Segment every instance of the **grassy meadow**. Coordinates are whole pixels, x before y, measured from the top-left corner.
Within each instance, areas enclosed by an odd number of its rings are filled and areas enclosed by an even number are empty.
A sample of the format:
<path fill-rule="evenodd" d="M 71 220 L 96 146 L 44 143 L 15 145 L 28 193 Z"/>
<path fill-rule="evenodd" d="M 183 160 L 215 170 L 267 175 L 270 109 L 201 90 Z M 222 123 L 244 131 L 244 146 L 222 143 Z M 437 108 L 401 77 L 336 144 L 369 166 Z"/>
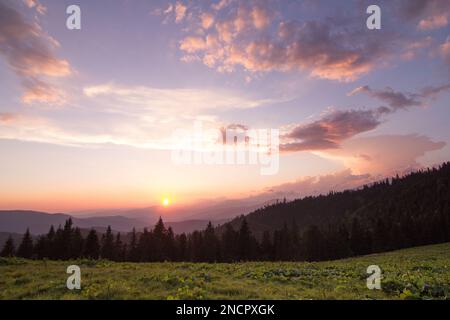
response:
<path fill-rule="evenodd" d="M 311 263 L 303 262 L 257 262 L 226 264 L 188 263 L 117 263 L 106 261 L 79 260 L 75 261 L 32 261 L 13 258 L 9 259 L 0 258 L 0 299 L 246 299 L 450 299 L 450 243 L 446 243 L 336 261 Z M 369 290 L 366 286 L 366 270 L 369 265 L 378 265 L 383 271 L 382 290 Z M 66 285 L 66 267 L 72 264 L 80 265 L 81 271 L 81 290 L 67 290 Z"/>

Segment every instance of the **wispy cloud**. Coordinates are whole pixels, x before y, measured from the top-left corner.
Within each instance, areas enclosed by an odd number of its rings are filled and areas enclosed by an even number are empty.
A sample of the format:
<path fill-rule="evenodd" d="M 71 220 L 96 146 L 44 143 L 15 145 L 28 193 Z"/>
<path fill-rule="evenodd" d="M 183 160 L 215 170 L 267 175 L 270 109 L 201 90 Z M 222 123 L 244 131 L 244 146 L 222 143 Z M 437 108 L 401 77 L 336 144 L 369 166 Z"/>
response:
<path fill-rule="evenodd" d="M 391 88 L 387 87 L 381 90 L 372 89 L 368 86 L 359 87 L 354 90 L 347 95 L 352 96 L 359 93 L 363 93 L 372 97 L 380 100 L 388 104 L 392 108 L 392 112 L 398 109 L 403 109 L 416 106 L 425 106 L 425 99 L 435 99 L 440 92 L 450 91 L 450 84 L 445 85 L 437 86 L 429 86 L 424 88 L 417 93 L 406 93 L 395 91 Z"/>
<path fill-rule="evenodd" d="M 42 15 L 46 14 L 47 10 L 48 9 L 37 0 L 23 0 L 23 1 L 28 7 L 29 8 L 34 8 L 38 13 Z"/>
<path fill-rule="evenodd" d="M 3 0 L 0 4 L 0 54 L 4 56 L 8 64 L 14 71 L 21 80 L 24 90 L 24 94 L 22 100 L 26 103 L 39 102 L 56 104 L 62 102 L 62 94 L 47 81 L 47 78 L 62 77 L 69 76 L 72 72 L 69 62 L 66 60 L 58 59 L 52 51 L 60 45 L 56 40 L 45 33 L 37 21 L 27 21 L 24 15 L 16 9 L 7 5 Z M 29 7 L 34 7 L 43 14 L 45 11 L 38 1 L 26 1 Z"/>
<path fill-rule="evenodd" d="M 157 88 L 142 86 L 122 86 L 109 83 L 105 84 L 85 87 L 83 91 L 85 95 L 92 98 L 97 97 L 104 97 L 110 100 L 114 100 L 115 104 L 137 106 L 146 109 L 174 115 L 181 111 L 188 113 L 194 114 L 201 110 L 249 109 L 261 106 L 278 101 L 274 99 L 263 99 L 246 97 L 235 92 L 228 92 L 225 90 L 179 88 L 167 89 Z"/>
<path fill-rule="evenodd" d="M 70 124 L 65 119 L 65 115 L 49 113 L 45 115 L 31 114 L 1 114 L 0 139 L 12 139 L 42 142 L 74 146 L 99 146 L 109 144 L 129 146 L 140 148 L 169 150 L 179 146 L 179 141 L 174 140 L 173 135 L 176 129 L 184 129 L 192 133 L 195 121 L 201 121 L 205 135 L 207 141 L 209 129 L 218 131 L 228 124 L 219 120 L 215 113 L 227 110 L 255 108 L 276 101 L 271 99 L 256 99 L 239 93 L 222 90 L 206 89 L 180 89 L 156 88 L 141 86 L 134 87 L 108 83 L 106 84 L 85 87 L 83 91 L 84 96 L 78 98 L 77 107 L 66 111 L 70 116 Z M 218 136 L 211 137 L 212 141 L 219 146 Z"/>
<path fill-rule="evenodd" d="M 380 175 L 386 176 L 418 169 L 422 167 L 419 161 L 420 157 L 424 156 L 426 153 L 439 150 L 445 147 L 447 143 L 440 141 L 436 142 L 426 136 L 413 134 L 407 135 L 384 135 L 380 136 L 355 138 L 344 142 L 339 149 L 328 150 L 320 155 L 340 161 L 347 167 L 350 168 L 356 173 L 370 173 L 375 176 Z"/>

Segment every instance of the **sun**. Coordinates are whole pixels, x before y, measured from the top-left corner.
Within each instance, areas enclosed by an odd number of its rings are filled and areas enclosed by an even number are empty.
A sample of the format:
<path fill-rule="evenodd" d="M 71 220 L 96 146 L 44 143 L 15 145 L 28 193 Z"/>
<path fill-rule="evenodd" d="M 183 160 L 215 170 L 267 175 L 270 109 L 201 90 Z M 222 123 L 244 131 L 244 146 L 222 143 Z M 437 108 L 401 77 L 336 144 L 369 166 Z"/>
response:
<path fill-rule="evenodd" d="M 162 203 L 162 204 L 164 207 L 168 207 L 170 204 L 170 199 L 168 198 L 163 198 Z"/>

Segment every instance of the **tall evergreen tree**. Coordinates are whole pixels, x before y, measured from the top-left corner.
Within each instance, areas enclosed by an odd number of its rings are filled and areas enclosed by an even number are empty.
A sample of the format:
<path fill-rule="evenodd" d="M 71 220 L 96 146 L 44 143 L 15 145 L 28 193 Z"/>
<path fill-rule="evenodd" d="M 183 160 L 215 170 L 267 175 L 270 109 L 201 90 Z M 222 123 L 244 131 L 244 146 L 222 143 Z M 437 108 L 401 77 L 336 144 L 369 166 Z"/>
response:
<path fill-rule="evenodd" d="M 70 247 L 70 257 L 74 259 L 76 259 L 82 257 L 83 253 L 84 245 L 84 240 L 82 236 L 81 231 L 77 226 L 73 231 L 71 236 Z"/>
<path fill-rule="evenodd" d="M 218 240 L 215 234 L 214 228 L 211 222 L 210 220 L 204 232 L 205 254 L 205 261 L 208 262 L 214 262 L 218 260 L 219 256 L 219 245 Z"/>
<path fill-rule="evenodd" d="M 167 255 L 164 249 L 167 242 L 166 241 L 167 235 L 167 231 L 163 222 L 162 218 L 160 217 L 158 221 L 153 230 L 152 234 L 153 244 L 152 242 L 153 259 L 156 261 L 163 261 L 167 259 Z"/>
<path fill-rule="evenodd" d="M 134 262 L 140 261 L 139 260 L 138 241 L 136 231 L 134 227 L 131 234 L 131 238 L 128 251 L 128 260 Z"/>
<path fill-rule="evenodd" d="M 268 261 L 273 260 L 273 247 L 270 232 L 266 230 L 263 233 L 261 244 L 261 254 L 260 259 L 264 261 Z"/>
<path fill-rule="evenodd" d="M 317 226 L 313 225 L 308 227 L 304 234 L 303 240 L 304 239 L 305 254 L 307 261 L 318 261 L 322 259 L 323 255 L 323 249 L 324 239 L 322 234 L 320 230 Z"/>
<path fill-rule="evenodd" d="M 73 227 L 72 229 L 73 223 L 71 218 L 69 218 L 65 223 L 62 233 L 61 246 L 61 258 L 64 260 L 70 259 L 72 256 L 72 247 Z"/>
<path fill-rule="evenodd" d="M 124 252 L 124 245 L 121 239 L 121 234 L 119 233 L 121 232 L 117 233 L 115 241 L 113 250 L 114 252 L 114 261 L 122 261 L 126 258 L 123 256 Z"/>
<path fill-rule="evenodd" d="M 237 260 L 238 258 L 238 232 L 235 231 L 231 225 L 232 224 L 228 224 L 225 226 L 225 230 L 222 236 L 222 251 L 223 260 L 226 262 L 233 262 Z"/>
<path fill-rule="evenodd" d="M 102 237 L 101 255 L 102 259 L 113 260 L 114 260 L 114 237 L 110 226 L 109 225 L 106 232 Z"/>
<path fill-rule="evenodd" d="M 147 228 L 144 228 L 143 232 L 139 238 L 138 243 L 139 261 L 146 262 L 150 261 L 151 255 L 150 257 L 151 245 L 151 235 Z"/>
<path fill-rule="evenodd" d="M 5 243 L 3 248 L 0 254 L 1 257 L 13 257 L 15 254 L 15 249 L 14 242 L 11 236 L 10 235 Z"/>
<path fill-rule="evenodd" d="M 48 245 L 47 244 L 47 237 L 45 236 L 39 236 L 37 240 L 33 250 L 35 255 L 37 259 L 41 259 L 48 258 L 48 257 L 46 254 L 47 249 L 46 249 Z"/>
<path fill-rule="evenodd" d="M 252 244 L 251 241 L 251 233 L 247 222 L 245 218 L 244 218 L 241 225 L 238 236 L 238 256 L 239 260 L 244 261 L 249 260 L 251 257 L 252 252 L 251 251 Z"/>
<path fill-rule="evenodd" d="M 83 256 L 89 259 L 98 259 L 100 255 L 100 246 L 98 236 L 96 230 L 92 229 L 89 232 L 85 242 L 84 252 Z"/>
<path fill-rule="evenodd" d="M 52 224 L 46 236 L 46 249 L 45 256 L 49 258 L 50 259 L 56 259 L 56 253 L 55 236 L 56 232 L 55 234 L 54 226 Z"/>
<path fill-rule="evenodd" d="M 28 259 L 32 258 L 33 254 L 33 242 L 29 229 L 27 229 L 22 239 L 22 241 L 19 247 L 17 252 L 17 256 L 20 257 Z"/>
<path fill-rule="evenodd" d="M 165 239 L 165 243 L 164 247 L 165 253 L 165 258 L 171 261 L 174 261 L 176 256 L 176 252 L 175 237 L 173 230 L 170 226 L 167 230 L 167 233 Z"/>
<path fill-rule="evenodd" d="M 177 257 L 176 261 L 187 261 L 189 260 L 188 255 L 187 241 L 187 237 L 185 233 L 180 234 L 182 235 L 176 236 L 176 247 Z"/>

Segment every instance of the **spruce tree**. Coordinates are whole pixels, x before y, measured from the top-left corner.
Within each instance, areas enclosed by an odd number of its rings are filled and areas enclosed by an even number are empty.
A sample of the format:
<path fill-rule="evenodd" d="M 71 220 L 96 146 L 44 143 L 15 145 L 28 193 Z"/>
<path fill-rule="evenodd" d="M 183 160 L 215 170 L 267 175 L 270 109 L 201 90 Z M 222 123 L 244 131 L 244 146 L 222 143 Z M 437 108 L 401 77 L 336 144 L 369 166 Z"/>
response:
<path fill-rule="evenodd" d="M 182 234 L 176 237 L 176 248 L 177 256 L 176 261 L 187 261 L 188 259 L 187 251 L 188 253 L 187 246 L 187 237 L 185 233 L 182 233 Z"/>
<path fill-rule="evenodd" d="M 204 232 L 205 252 L 205 258 L 206 262 L 213 262 L 217 261 L 218 258 L 219 248 L 218 240 L 215 234 L 214 228 L 211 222 L 210 220 Z"/>
<path fill-rule="evenodd" d="M 266 230 L 263 233 L 261 244 L 261 259 L 264 261 L 268 261 L 273 260 L 273 250 L 272 241 L 270 236 L 270 232 Z"/>
<path fill-rule="evenodd" d="M 24 235 L 21 243 L 19 247 L 17 252 L 17 256 L 22 258 L 31 259 L 33 255 L 33 241 L 29 231 L 29 229 L 27 229 Z"/>
<path fill-rule="evenodd" d="M 77 226 L 73 231 L 70 244 L 70 252 L 71 258 L 76 259 L 82 257 L 83 253 L 84 245 L 84 240 L 82 236 L 81 231 Z"/>
<path fill-rule="evenodd" d="M 164 247 L 165 251 L 165 258 L 171 261 L 174 261 L 175 259 L 176 252 L 174 251 L 176 250 L 175 243 L 175 236 L 172 228 L 170 226 L 167 230 L 167 235 L 166 235 Z"/>
<path fill-rule="evenodd" d="M 310 225 L 307 229 L 304 234 L 303 238 L 305 250 L 306 259 L 309 261 L 320 261 L 323 256 L 323 249 L 324 239 L 322 233 L 318 227 L 314 225 Z"/>
<path fill-rule="evenodd" d="M 247 222 L 245 218 L 244 218 L 241 225 L 238 236 L 238 256 L 239 260 L 244 261 L 249 260 L 251 256 L 252 252 L 251 251 L 251 233 Z"/>
<path fill-rule="evenodd" d="M 126 258 L 130 261 L 135 262 L 139 261 L 138 243 L 137 236 L 135 228 L 133 228 L 131 235 L 131 239 L 128 250 L 128 258 Z"/>
<path fill-rule="evenodd" d="M 72 248 L 72 244 L 73 230 L 72 225 L 73 227 L 73 223 L 71 218 L 69 218 L 65 223 L 62 233 L 62 237 L 61 242 L 62 240 L 61 247 L 61 257 L 63 260 L 67 260 L 71 258 L 72 256 L 72 251 L 71 253 Z"/>
<path fill-rule="evenodd" d="M 54 227 L 55 226 L 51 225 L 50 229 L 46 236 L 46 245 L 47 243 L 46 249 L 45 256 L 49 258 L 50 259 L 56 259 L 56 255 L 55 236 L 55 232 Z"/>
<path fill-rule="evenodd" d="M 92 229 L 91 229 L 87 237 L 85 243 L 84 252 L 83 256 L 89 259 L 98 259 L 100 254 L 100 246 L 99 241 L 96 230 Z"/>
<path fill-rule="evenodd" d="M 106 233 L 102 236 L 101 257 L 102 259 L 113 260 L 114 260 L 114 237 L 110 226 L 108 226 Z"/>
<path fill-rule="evenodd" d="M 13 257 L 15 254 L 15 249 L 14 242 L 11 235 L 10 235 L 5 243 L 3 248 L 0 254 L 1 257 Z"/>
<path fill-rule="evenodd" d="M 117 233 L 114 245 L 114 260 L 117 261 L 123 261 L 124 259 L 123 253 L 123 248 L 124 246 L 121 239 L 121 234 L 119 233 L 121 232 Z"/>
<path fill-rule="evenodd" d="M 156 261 L 163 261 L 167 258 L 166 253 L 164 249 L 167 242 L 166 240 L 167 236 L 167 231 L 164 225 L 162 218 L 160 217 L 152 232 L 152 238 L 153 242 L 151 246 L 153 258 Z"/>
<path fill-rule="evenodd" d="M 238 234 L 233 228 L 230 223 L 229 223 L 225 225 L 225 230 L 222 236 L 222 241 L 223 255 L 222 255 L 225 262 L 233 262 L 237 260 L 238 258 Z"/>

